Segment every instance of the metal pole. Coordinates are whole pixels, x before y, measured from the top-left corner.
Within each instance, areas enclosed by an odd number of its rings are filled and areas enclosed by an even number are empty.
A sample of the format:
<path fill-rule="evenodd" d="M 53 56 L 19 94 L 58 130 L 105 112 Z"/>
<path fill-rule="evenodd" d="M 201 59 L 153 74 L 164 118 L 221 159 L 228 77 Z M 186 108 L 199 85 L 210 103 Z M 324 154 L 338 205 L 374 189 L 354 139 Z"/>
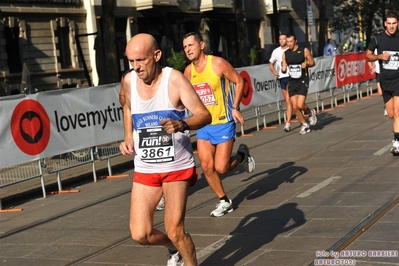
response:
<path fill-rule="evenodd" d="M 280 31 L 279 33 L 279 17 L 277 5 L 277 0 L 273 0 L 273 10 L 272 23 L 274 27 L 275 42 L 278 43 Z"/>
<path fill-rule="evenodd" d="M 75 35 L 75 39 L 79 56 L 82 62 L 82 63 L 84 70 L 85 76 L 88 82 L 89 87 L 92 87 L 92 83 L 86 63 L 81 46 L 79 38 L 80 37 L 93 35 L 97 35 L 97 31 L 96 33 L 91 33 L 85 34 Z"/>
<path fill-rule="evenodd" d="M 385 4 L 385 0 L 382 0 L 382 20 L 384 24 L 386 17 L 385 19 L 386 13 L 385 7 L 386 9 Z"/>

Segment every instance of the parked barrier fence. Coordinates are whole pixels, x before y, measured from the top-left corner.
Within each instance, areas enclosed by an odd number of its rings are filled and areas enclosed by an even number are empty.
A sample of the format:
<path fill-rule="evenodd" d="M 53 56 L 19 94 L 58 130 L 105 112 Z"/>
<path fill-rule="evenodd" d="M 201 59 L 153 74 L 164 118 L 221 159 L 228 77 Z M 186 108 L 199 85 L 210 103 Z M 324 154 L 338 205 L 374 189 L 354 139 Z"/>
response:
<path fill-rule="evenodd" d="M 95 165 L 94 148 L 86 148 L 80 150 L 47 158 L 44 159 L 43 165 L 46 172 L 50 174 L 55 173 L 57 178 L 58 187 L 58 191 L 61 192 L 64 190 L 62 188 L 61 173 L 64 169 L 65 170 L 82 165 L 91 163 L 93 175 L 94 182 L 97 182 L 96 170 Z"/>
<path fill-rule="evenodd" d="M 41 177 L 40 178 L 43 196 L 43 198 L 46 198 L 46 194 L 43 174 L 42 169 L 41 162 L 39 159 L 34 161 L 30 162 L 12 166 L 0 169 L 0 189 L 14 184 L 35 178 Z M 0 196 L 0 210 L 2 210 L 1 194 Z"/>
<path fill-rule="evenodd" d="M 96 146 L 96 154 L 98 159 L 101 160 L 107 160 L 107 164 L 108 172 L 109 176 L 113 176 L 112 175 L 111 158 L 122 155 L 119 149 L 119 147 L 120 141 L 116 141 L 114 142 L 98 146 Z"/>
<path fill-rule="evenodd" d="M 376 88 L 376 84 L 375 80 L 371 80 L 347 85 L 337 88 L 330 88 L 323 91 L 319 91 L 315 93 L 308 94 L 306 101 L 306 104 L 312 108 L 315 108 L 319 112 L 325 111 L 326 107 L 333 108 L 337 106 L 339 101 L 343 101 L 344 104 L 348 103 L 351 97 L 356 97 L 357 101 L 363 98 L 363 94 L 370 96 Z M 274 128 L 270 126 L 271 122 L 276 122 L 279 124 L 283 123 L 286 119 L 286 105 L 284 100 L 275 102 L 246 109 L 242 113 L 244 117 L 245 121 L 251 120 L 255 120 L 257 131 L 264 129 Z M 240 134 L 243 136 L 248 136 L 244 125 L 240 125 Z"/>
<path fill-rule="evenodd" d="M 123 139 L 123 115 L 118 98 L 120 84 L 110 84 L 84 89 L 69 89 L 57 91 L 43 92 L 31 95 L 21 95 L 17 97 L 1 97 L 0 118 L 5 122 L 0 129 L 1 136 L 0 141 L 0 146 L 9 153 L 0 160 L 0 194 L 3 187 L 37 177 L 41 178 L 44 199 L 46 194 L 43 176 L 43 170 L 47 173 L 56 175 L 59 191 L 62 191 L 61 172 L 85 164 L 91 164 L 94 182 L 97 181 L 95 160 L 107 160 L 108 174 L 112 176 L 111 158 L 121 155 L 119 148 L 120 139 Z M 328 104 L 332 108 L 338 105 L 338 101 L 349 102 L 351 97 L 356 96 L 356 99 L 362 99 L 364 92 L 368 96 L 372 94 L 375 87 L 374 76 L 370 76 L 368 69 L 344 71 L 346 66 L 341 65 L 349 60 L 365 60 L 365 54 L 353 55 L 324 58 L 316 58 L 316 68 L 309 71 L 310 79 L 310 86 L 306 103 L 312 108 L 316 108 L 318 112 L 323 111 Z M 246 82 L 245 95 L 242 101 L 242 113 L 246 121 L 256 119 L 256 130 L 270 128 L 270 123 L 275 121 L 280 124 L 286 119 L 286 106 L 278 82 L 268 69 L 268 65 L 260 65 L 237 69 Z M 353 73 L 367 74 L 356 81 L 353 77 Z M 244 125 L 240 125 L 241 136 L 246 136 L 246 130 Z M 351 77 L 346 77 L 347 73 L 352 73 Z M 334 69 L 338 70 L 336 79 Z M 38 139 L 39 133 L 42 139 Z M 18 164 L 13 164 L 18 160 Z"/>

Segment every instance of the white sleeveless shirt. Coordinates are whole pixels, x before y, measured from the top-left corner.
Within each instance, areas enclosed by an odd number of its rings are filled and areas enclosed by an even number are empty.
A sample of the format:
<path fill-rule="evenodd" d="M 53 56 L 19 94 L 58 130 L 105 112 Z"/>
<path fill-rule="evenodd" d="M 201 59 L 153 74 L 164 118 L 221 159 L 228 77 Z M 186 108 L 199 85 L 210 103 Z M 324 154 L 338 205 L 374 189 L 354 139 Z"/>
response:
<path fill-rule="evenodd" d="M 165 67 L 158 90 L 152 99 L 145 101 L 140 98 L 137 91 L 137 76 L 135 72 L 131 72 L 131 112 L 133 124 L 134 147 L 135 153 L 134 163 L 136 172 L 145 173 L 163 173 L 191 168 L 195 165 L 192 147 L 188 130 L 184 133 L 180 132 L 169 134 L 160 127 L 160 121 L 167 118 L 174 120 L 180 120 L 188 117 L 187 109 L 179 110 L 174 107 L 169 98 L 168 83 L 172 68 Z"/>

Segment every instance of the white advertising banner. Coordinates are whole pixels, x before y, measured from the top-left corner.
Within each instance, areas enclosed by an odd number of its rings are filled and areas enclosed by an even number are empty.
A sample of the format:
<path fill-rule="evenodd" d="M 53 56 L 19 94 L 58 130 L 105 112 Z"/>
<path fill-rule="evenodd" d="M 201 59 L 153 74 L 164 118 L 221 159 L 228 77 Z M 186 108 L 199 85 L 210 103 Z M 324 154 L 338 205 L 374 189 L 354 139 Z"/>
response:
<path fill-rule="evenodd" d="M 101 86 L 83 89 L 57 90 L 28 95 L 12 99 L 0 98 L 0 117 L 1 121 L 0 134 L 0 143 L 1 151 L 0 168 L 18 164 L 67 152 L 111 142 L 122 139 L 124 135 L 123 128 L 123 112 L 119 102 L 119 84 L 109 84 Z"/>
<path fill-rule="evenodd" d="M 278 80 L 271 72 L 269 68 L 269 64 L 263 64 L 249 67 L 237 68 L 237 72 L 243 77 L 245 83 L 244 88 L 244 92 L 241 103 L 241 107 L 243 110 L 254 107 L 282 100 L 284 99 L 280 88 L 280 84 Z"/>
<path fill-rule="evenodd" d="M 319 92 L 326 90 L 332 89 L 336 87 L 336 78 L 334 64 L 334 56 L 329 56 L 327 57 L 323 57 L 315 58 L 316 66 L 309 68 L 308 74 L 309 72 L 310 81 L 308 93 L 312 93 Z"/>
<path fill-rule="evenodd" d="M 123 139 L 124 135 L 123 124 L 123 112 L 119 102 L 120 83 L 81 89 L 75 89 L 57 90 L 28 95 L 0 98 L 0 146 L 1 150 L 0 157 L 0 168 L 2 168 L 85 148 L 99 145 Z M 269 71 L 269 64 L 265 64 L 236 69 L 245 81 L 244 94 L 240 105 L 243 110 L 284 100 L 281 90 L 279 80 Z M 327 90 L 335 87 L 334 56 L 321 58 L 315 58 L 316 66 L 309 69 L 310 81 L 309 93 Z"/>
<path fill-rule="evenodd" d="M 236 69 L 238 73 L 242 76 L 245 82 L 243 98 L 242 97 L 241 106 L 242 110 L 278 101 L 284 100 L 281 90 L 279 80 L 273 75 L 269 69 L 269 64 L 263 64 L 254 66 L 239 68 Z M 313 93 L 335 88 L 336 86 L 334 63 L 334 56 L 326 57 L 315 58 L 316 65 L 309 69 L 310 82 L 308 93 Z"/>

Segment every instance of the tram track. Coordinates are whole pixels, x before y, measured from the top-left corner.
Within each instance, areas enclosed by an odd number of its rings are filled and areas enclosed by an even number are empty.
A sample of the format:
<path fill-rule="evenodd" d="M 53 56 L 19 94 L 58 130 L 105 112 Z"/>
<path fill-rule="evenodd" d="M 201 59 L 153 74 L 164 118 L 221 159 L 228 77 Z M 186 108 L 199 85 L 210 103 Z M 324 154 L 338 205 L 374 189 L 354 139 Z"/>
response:
<path fill-rule="evenodd" d="M 370 228 L 372 226 L 377 222 L 385 215 L 395 207 L 399 204 L 399 195 L 397 195 L 390 199 L 374 212 L 360 223 L 360 224 L 355 227 L 346 235 L 334 244 L 328 249 L 326 250 L 330 253 L 334 252 L 338 254 L 351 244 Z M 334 259 L 333 255 L 326 257 L 318 257 L 314 259 Z M 314 262 L 312 262 L 307 266 L 315 266 Z"/>
<path fill-rule="evenodd" d="M 116 198 L 131 192 L 131 188 L 118 192 L 119 193 L 80 206 L 49 217 L 14 229 L 6 232 L 0 235 L 0 239 L 2 239 L 50 222 L 76 212 Z M 386 203 L 382 206 L 372 215 L 366 218 L 360 225 L 355 228 L 343 238 L 331 247 L 334 250 L 339 251 L 339 249 L 343 249 L 355 240 L 359 236 L 360 231 L 365 231 L 377 221 L 386 213 L 399 203 L 399 198 L 398 197 L 389 204 Z M 337 145 L 339 145 L 352 138 L 363 133 L 363 131 L 360 131 L 356 134 L 352 134 L 347 137 L 329 145 L 325 146 L 321 149 L 307 154 L 291 163 L 278 168 L 273 171 L 268 173 L 269 177 L 277 174 L 287 169 L 320 153 Z M 125 243 L 131 239 L 130 235 L 127 234 L 126 236 L 119 239 L 114 242 L 103 247 L 91 253 L 81 257 L 67 264 L 68 265 L 78 265 L 90 259 Z M 297 134 L 297 132 L 292 132 L 287 134 L 283 134 L 270 140 L 265 140 L 251 147 L 252 149 L 266 145 L 271 142 L 287 138 L 293 134 Z M 259 176 L 239 186 L 237 186 L 228 190 L 228 194 L 236 192 L 247 186 L 259 181 L 262 177 Z M 187 209 L 187 214 L 191 213 L 208 205 L 214 201 L 214 197 L 213 199 L 206 200 L 197 205 Z M 357 110 L 339 117 L 343 117 L 360 112 L 365 109 L 373 107 L 373 105 L 368 106 Z M 382 120 L 382 122 L 362 130 L 370 130 L 380 126 L 387 122 Z M 329 118 L 319 122 L 320 125 L 327 124 L 337 118 Z M 154 227 L 158 228 L 164 225 L 163 221 L 154 224 Z"/>

